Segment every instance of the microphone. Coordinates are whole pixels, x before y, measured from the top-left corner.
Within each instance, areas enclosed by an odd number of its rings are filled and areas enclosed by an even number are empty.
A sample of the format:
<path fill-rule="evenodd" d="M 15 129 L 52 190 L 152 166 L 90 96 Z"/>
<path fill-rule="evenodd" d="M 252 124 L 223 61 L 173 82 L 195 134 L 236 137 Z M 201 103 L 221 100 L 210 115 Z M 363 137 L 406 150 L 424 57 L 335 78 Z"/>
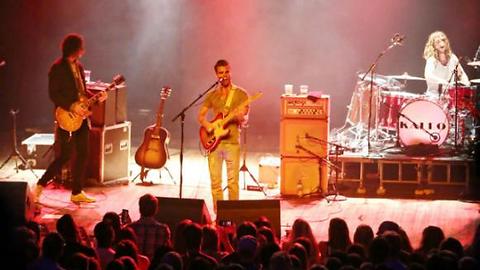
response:
<path fill-rule="evenodd" d="M 398 45 L 402 45 L 405 38 L 405 35 L 402 35 L 398 33 L 395 33 L 391 40 L 391 41 L 395 46 Z"/>

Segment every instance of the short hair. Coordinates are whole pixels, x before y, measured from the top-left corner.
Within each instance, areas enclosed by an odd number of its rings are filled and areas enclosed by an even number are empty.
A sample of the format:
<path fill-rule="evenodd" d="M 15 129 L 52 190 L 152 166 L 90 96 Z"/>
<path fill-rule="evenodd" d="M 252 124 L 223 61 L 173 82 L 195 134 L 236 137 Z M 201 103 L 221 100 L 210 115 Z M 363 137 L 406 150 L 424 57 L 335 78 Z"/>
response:
<path fill-rule="evenodd" d="M 224 59 L 221 59 L 217 61 L 214 67 L 215 72 L 216 72 L 218 67 L 225 66 L 229 66 L 229 65 L 228 61 Z"/>
<path fill-rule="evenodd" d="M 97 244 L 99 247 L 106 248 L 111 246 L 115 237 L 115 232 L 111 224 L 103 221 L 102 221 L 98 223 L 97 223 L 94 228 L 94 234 L 97 241 Z"/>
<path fill-rule="evenodd" d="M 47 235 L 44 239 L 42 244 L 42 248 L 43 256 L 55 260 L 59 258 L 63 252 L 63 247 L 64 249 L 65 242 L 63 238 L 60 234 L 56 232 L 52 232 Z"/>
<path fill-rule="evenodd" d="M 62 47 L 62 51 L 63 57 L 67 57 L 71 55 L 84 47 L 84 40 L 82 36 L 76 33 L 70 33 L 63 39 L 61 47 Z"/>
<path fill-rule="evenodd" d="M 145 194 L 140 198 L 139 203 L 139 210 L 142 217 L 150 217 L 155 215 L 157 211 L 158 203 L 158 201 L 156 197 L 150 194 Z"/>

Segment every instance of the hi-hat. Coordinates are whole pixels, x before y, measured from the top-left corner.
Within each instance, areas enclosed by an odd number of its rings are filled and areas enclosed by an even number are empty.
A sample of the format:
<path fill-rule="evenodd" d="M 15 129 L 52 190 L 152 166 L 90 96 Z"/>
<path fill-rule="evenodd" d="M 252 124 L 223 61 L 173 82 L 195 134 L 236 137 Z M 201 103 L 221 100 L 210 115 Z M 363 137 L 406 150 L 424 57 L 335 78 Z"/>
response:
<path fill-rule="evenodd" d="M 467 63 L 467 65 L 474 66 L 480 66 L 480 60 L 478 61 L 474 61 Z"/>
<path fill-rule="evenodd" d="M 480 79 L 473 79 L 469 81 L 472 83 L 480 83 Z"/>
<path fill-rule="evenodd" d="M 386 77 L 395 79 L 400 80 L 425 80 L 425 78 L 419 77 L 411 76 L 406 72 L 401 75 L 387 75 Z"/>

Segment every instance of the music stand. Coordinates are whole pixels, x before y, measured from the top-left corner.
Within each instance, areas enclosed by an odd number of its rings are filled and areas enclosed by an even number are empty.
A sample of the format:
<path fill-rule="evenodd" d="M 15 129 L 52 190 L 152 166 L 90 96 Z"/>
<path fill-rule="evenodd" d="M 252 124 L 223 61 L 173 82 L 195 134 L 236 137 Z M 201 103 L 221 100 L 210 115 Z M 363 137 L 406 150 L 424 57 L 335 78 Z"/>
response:
<path fill-rule="evenodd" d="M 22 164 L 24 169 L 29 169 L 32 173 L 37 179 L 38 181 L 38 177 L 33 170 L 30 165 L 26 160 L 21 154 L 18 149 L 17 142 L 16 121 L 16 116 L 19 112 L 19 110 L 17 109 L 10 109 L 10 113 L 12 116 L 12 151 L 5 161 L 0 165 L 0 171 L 12 158 L 15 162 L 15 168 L 17 175 L 19 171 L 19 167 L 18 160 L 20 160 Z"/>

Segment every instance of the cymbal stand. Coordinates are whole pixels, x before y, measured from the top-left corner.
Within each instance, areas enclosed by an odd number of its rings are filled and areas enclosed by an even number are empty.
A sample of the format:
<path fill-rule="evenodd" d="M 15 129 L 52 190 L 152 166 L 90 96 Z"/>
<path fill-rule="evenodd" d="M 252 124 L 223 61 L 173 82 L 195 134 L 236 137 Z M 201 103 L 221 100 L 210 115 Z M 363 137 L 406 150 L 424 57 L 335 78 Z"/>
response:
<path fill-rule="evenodd" d="M 20 160 L 23 166 L 23 168 L 28 169 L 32 172 L 32 173 L 38 180 L 38 177 L 33 170 L 30 165 L 26 160 L 21 154 L 18 149 L 17 143 L 16 120 L 16 116 L 19 112 L 19 110 L 17 109 L 10 109 L 10 113 L 12 116 L 12 151 L 5 161 L 0 165 L 0 171 L 12 158 L 15 162 L 15 169 L 17 174 L 18 174 L 20 165 L 18 164 L 18 160 Z"/>

